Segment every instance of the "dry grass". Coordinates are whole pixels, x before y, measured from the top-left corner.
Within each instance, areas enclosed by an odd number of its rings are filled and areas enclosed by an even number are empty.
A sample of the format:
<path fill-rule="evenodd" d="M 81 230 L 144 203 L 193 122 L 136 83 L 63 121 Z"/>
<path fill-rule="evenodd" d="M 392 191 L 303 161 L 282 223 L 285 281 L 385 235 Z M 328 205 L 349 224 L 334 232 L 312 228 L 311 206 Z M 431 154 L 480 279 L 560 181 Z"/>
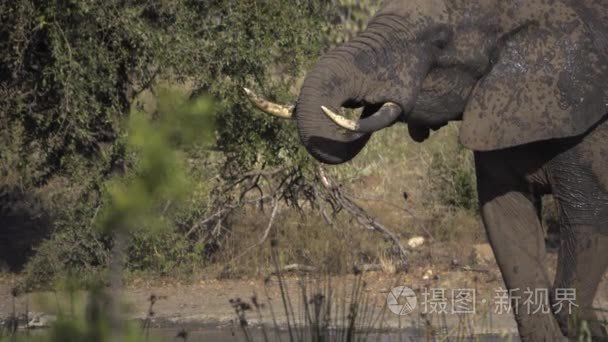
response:
<path fill-rule="evenodd" d="M 325 223 L 321 217 L 309 214 L 305 215 L 286 209 L 277 215 L 276 221 L 266 242 L 258 247 L 245 252 L 249 247 L 258 244 L 267 226 L 268 217 L 259 212 L 249 210 L 241 212 L 232 223 L 233 229 L 231 236 L 225 243 L 216 256 L 218 264 L 222 266 L 221 275 L 230 277 L 236 275 L 268 274 L 272 270 L 271 255 L 268 245 L 271 239 L 279 240 L 278 257 L 280 265 L 300 264 L 313 267 L 319 271 L 331 273 L 342 273 L 352 269 L 353 265 L 376 261 L 378 255 L 386 254 L 391 245 L 383 240 L 379 234 L 359 227 L 342 220 L 340 229 L 335 229 Z"/>
<path fill-rule="evenodd" d="M 432 135 L 429 140 L 421 144 L 411 141 L 405 125 L 397 125 L 374 135 L 365 149 L 353 162 L 328 168 L 359 204 L 395 233 L 404 245 L 412 236 L 423 236 L 428 244 L 437 244 L 443 250 L 461 251 L 464 246 L 469 246 L 486 241 L 476 210 L 446 204 L 444 191 L 454 191 L 455 184 L 431 178 L 434 168 L 438 168 L 436 156 L 441 155 L 439 167 L 453 168 L 455 163 L 459 169 L 472 171 L 468 151 L 462 151 L 457 142 L 458 125 L 450 125 Z M 275 238 L 281 242 L 278 251 L 282 265 L 294 264 L 309 265 L 322 272 L 341 273 L 349 271 L 354 265 L 371 264 L 379 265 L 386 272 L 393 273 L 405 270 L 404 266 L 394 252 L 391 244 L 380 234 L 361 227 L 344 214 L 337 215 L 335 227 L 329 226 L 320 215 L 312 213 L 300 213 L 284 207 L 277 216 L 269 238 Z M 267 208 L 265 213 L 249 208 L 233 218 L 231 236 L 224 244 L 216 256 L 214 270 L 221 276 L 266 274 L 271 267 L 269 250 L 261 246 L 244 253 L 251 246 L 256 245 L 266 229 L 272 208 Z M 418 266 L 436 262 L 450 262 L 451 253 L 428 255 L 415 251 L 407 264 Z"/>

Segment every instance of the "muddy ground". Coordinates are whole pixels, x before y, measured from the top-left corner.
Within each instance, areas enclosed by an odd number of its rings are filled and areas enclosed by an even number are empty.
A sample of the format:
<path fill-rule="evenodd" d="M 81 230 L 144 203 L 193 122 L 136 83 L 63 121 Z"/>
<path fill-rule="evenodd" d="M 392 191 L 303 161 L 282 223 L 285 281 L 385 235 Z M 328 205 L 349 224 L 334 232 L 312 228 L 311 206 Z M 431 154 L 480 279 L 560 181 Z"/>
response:
<path fill-rule="evenodd" d="M 431 269 L 427 267 L 413 268 L 404 273 L 391 274 L 386 272 L 365 272 L 360 276 L 363 284 L 359 315 L 367 328 L 384 329 L 398 329 L 406 327 L 421 329 L 446 329 L 451 334 L 512 334 L 516 332 L 516 326 L 511 313 L 501 302 L 503 284 L 495 264 L 489 262 L 473 268 L 457 264 Z M 279 281 L 275 275 L 264 278 L 217 280 L 199 280 L 193 279 L 186 283 L 165 279 L 136 278 L 131 280 L 124 291 L 123 302 L 127 304 L 128 319 L 149 320 L 153 327 L 192 330 L 203 329 L 234 329 L 237 323 L 235 311 L 229 300 L 239 299 L 251 305 L 252 309 L 245 312 L 245 317 L 250 325 L 260 324 L 286 326 L 287 318 L 282 302 Z M 329 277 L 306 273 L 301 275 L 283 274 L 285 284 L 293 309 L 295 320 L 303 321 L 303 293 L 307 292 L 307 300 L 310 305 L 315 294 L 323 293 L 325 300 L 332 297 L 334 310 L 332 316 L 338 325 L 344 324 L 352 298 L 352 290 L 358 278 L 355 274 Z M 49 292 L 22 294 L 14 300 L 17 315 L 23 315 L 27 308 L 30 318 L 43 312 L 48 316 L 56 315 L 59 307 L 65 308 L 66 296 Z M 392 288 L 406 286 L 414 290 L 417 302 L 415 309 L 410 313 L 398 315 L 387 309 L 387 298 Z M 13 299 L 10 291 L 18 279 L 6 276 L 0 280 L 0 319 L 5 319 L 13 313 Z M 608 274 L 598 289 L 595 306 L 604 310 L 608 309 Z M 456 299 L 464 294 L 474 292 L 474 301 L 465 301 L 460 310 L 454 306 Z M 85 303 L 85 292 L 79 292 L 75 297 L 79 303 Z M 156 298 L 150 314 L 150 296 Z M 252 299 L 261 304 L 258 314 Z M 407 299 L 399 298 L 398 305 L 404 304 Z"/>

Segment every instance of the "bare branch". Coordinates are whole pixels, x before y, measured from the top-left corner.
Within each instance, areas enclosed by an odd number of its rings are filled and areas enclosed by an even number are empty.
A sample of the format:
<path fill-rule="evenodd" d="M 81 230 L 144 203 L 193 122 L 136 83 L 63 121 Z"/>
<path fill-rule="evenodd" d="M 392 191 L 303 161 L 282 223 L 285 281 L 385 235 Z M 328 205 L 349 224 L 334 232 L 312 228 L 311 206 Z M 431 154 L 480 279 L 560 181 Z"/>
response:
<path fill-rule="evenodd" d="M 247 254 L 253 249 L 261 245 L 265 242 L 269 235 L 270 231 L 273 226 L 278 209 L 279 201 L 275 199 L 273 208 L 267 227 L 259 241 L 253 245 L 247 248 L 240 254 L 236 257 L 231 260 L 230 263 L 232 263 Z"/>
<path fill-rule="evenodd" d="M 346 194 L 342 191 L 341 187 L 335 184 L 320 165 L 318 167 L 318 178 L 323 186 L 330 194 L 333 199 L 343 208 L 356 219 L 358 223 L 365 227 L 379 232 L 392 241 L 398 248 L 403 261 L 407 260 L 407 251 L 400 242 L 396 235 L 390 230 L 370 215 L 362 208 L 358 205 Z"/>
<path fill-rule="evenodd" d="M 281 271 L 286 272 L 296 272 L 307 273 L 314 272 L 317 270 L 315 267 L 307 265 L 299 264 L 291 264 L 284 266 L 281 270 Z M 274 269 L 269 272 L 274 275 L 275 275 L 279 273 L 280 272 Z"/>
<path fill-rule="evenodd" d="M 252 170 L 242 174 L 225 178 L 219 177 L 230 181 L 222 184 L 215 190 L 223 200 L 214 204 L 215 210 L 189 228 L 186 234 L 187 238 L 196 232 L 204 230 L 205 239 L 211 237 L 215 239 L 220 238 L 219 229 L 233 211 L 251 204 L 261 205 L 270 201 L 274 203 L 268 224 L 259 241 L 247 248 L 239 255 L 232 259 L 231 262 L 238 260 L 266 241 L 274 224 L 280 200 L 284 200 L 288 205 L 301 211 L 309 210 L 308 204 L 314 210 L 318 211 L 327 224 L 337 230 L 337 223 L 333 217 L 343 209 L 360 225 L 369 229 L 379 232 L 396 246 L 403 261 L 407 259 L 407 251 L 392 231 L 368 213 L 354 201 L 355 196 L 350 194 L 341 186 L 332 180 L 323 168 L 319 166 L 316 175 L 319 183 L 310 183 L 300 169 L 277 168 L 271 169 Z M 257 191 L 256 197 L 248 196 L 249 191 Z"/>
<path fill-rule="evenodd" d="M 286 170 L 286 169 L 287 168 L 283 167 L 282 168 L 266 169 L 258 170 L 254 170 L 247 172 L 242 175 L 244 177 L 265 176 L 272 176 L 277 174 Z"/>
<path fill-rule="evenodd" d="M 229 205 L 227 204 L 222 208 L 198 222 L 193 225 L 186 234 L 185 237 L 189 237 L 195 232 L 206 224 L 216 219 L 218 219 L 233 210 L 244 206 L 249 204 L 253 204 L 263 202 L 268 200 L 272 198 L 272 196 L 268 195 L 264 196 L 251 200 L 243 201 L 233 204 Z"/>
<path fill-rule="evenodd" d="M 382 198 L 373 197 L 357 195 L 351 193 L 347 193 L 350 198 L 366 201 L 370 201 L 382 203 L 391 207 L 397 210 L 402 211 L 406 213 L 410 216 L 414 218 L 418 218 L 416 216 L 410 209 L 396 205 L 389 201 Z"/>

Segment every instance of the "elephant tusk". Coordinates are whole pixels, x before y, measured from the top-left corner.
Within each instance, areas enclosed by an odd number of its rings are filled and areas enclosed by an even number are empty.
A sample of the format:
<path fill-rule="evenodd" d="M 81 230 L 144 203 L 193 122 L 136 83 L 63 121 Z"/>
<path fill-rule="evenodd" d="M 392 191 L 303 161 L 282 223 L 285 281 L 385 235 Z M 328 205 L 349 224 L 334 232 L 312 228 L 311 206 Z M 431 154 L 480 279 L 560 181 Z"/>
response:
<path fill-rule="evenodd" d="M 342 116 L 335 113 L 326 107 L 325 106 L 321 106 L 321 108 L 326 115 L 337 125 L 347 130 L 355 132 L 358 132 L 359 128 L 359 123 L 356 121 L 348 119 Z"/>
<path fill-rule="evenodd" d="M 247 88 L 243 88 L 250 101 L 259 109 L 269 114 L 285 119 L 292 119 L 293 115 L 292 114 L 294 106 L 284 105 L 274 103 L 262 98 L 256 94 L 251 90 Z"/>
<path fill-rule="evenodd" d="M 391 102 L 387 102 L 376 112 L 365 118 L 356 121 L 348 119 L 335 113 L 323 105 L 321 108 L 326 115 L 337 125 L 349 131 L 361 133 L 371 133 L 390 126 L 401 116 L 402 110 L 400 106 Z"/>

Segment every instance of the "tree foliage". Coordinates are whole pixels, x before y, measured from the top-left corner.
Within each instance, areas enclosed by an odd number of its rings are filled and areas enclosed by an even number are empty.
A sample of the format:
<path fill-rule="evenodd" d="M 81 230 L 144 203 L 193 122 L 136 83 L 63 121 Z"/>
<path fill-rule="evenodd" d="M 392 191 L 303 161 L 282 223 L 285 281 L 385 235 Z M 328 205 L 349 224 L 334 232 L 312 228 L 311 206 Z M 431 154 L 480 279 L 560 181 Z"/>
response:
<path fill-rule="evenodd" d="M 366 15 L 373 5 L 340 0 L 337 5 L 320 1 L 296 1 L 287 6 L 279 1 L 202 1 L 188 0 L 166 1 L 107 1 L 75 0 L 46 3 L 17 0 L 0 4 L 0 118 L 3 128 L 0 132 L 0 142 L 7 147 L 1 155 L 4 175 L 15 174 L 21 184 L 42 185 L 57 174 L 73 174 L 80 165 L 101 162 L 105 172 L 121 160 L 122 149 L 114 143 L 123 131 L 123 120 L 137 94 L 154 87 L 158 80 L 172 83 L 187 82 L 196 89 L 195 95 L 208 92 L 225 105 L 218 126 L 218 145 L 222 150 L 235 154 L 239 164 L 246 168 L 260 159 L 281 160 L 297 151 L 291 131 L 278 121 L 255 112 L 244 100 L 241 86 L 262 87 L 261 92 L 288 103 L 293 100 L 294 82 L 327 45 L 328 18 L 335 17 L 341 23 L 356 22 L 356 27 L 347 30 L 360 29 Z"/>
<path fill-rule="evenodd" d="M 229 160 L 226 172 L 240 173 L 261 164 L 270 165 L 287 164 L 292 165 L 302 162 L 299 145 L 292 126 L 288 123 L 264 114 L 253 109 L 244 96 L 242 86 L 253 87 L 270 98 L 280 102 L 289 103 L 295 100 L 293 85 L 296 80 L 319 54 L 325 41 L 323 31 L 327 25 L 325 18 L 328 7 L 320 1 L 292 1 L 288 7 L 279 1 L 241 1 L 227 0 L 220 6 L 209 5 L 201 16 L 215 19 L 206 21 L 201 28 L 209 38 L 205 39 L 204 54 L 206 69 L 196 87 L 202 91 L 209 91 L 224 104 L 225 111 L 218 118 L 218 146 L 227 156 Z"/>
<path fill-rule="evenodd" d="M 159 89 L 168 86 L 185 90 L 193 101 L 204 94 L 219 104 L 215 129 L 215 153 L 201 147 L 190 153 L 189 170 L 201 182 L 196 196 L 175 208 L 170 224 L 178 233 L 169 238 L 137 236 L 130 263 L 142 268 L 158 267 L 157 261 L 193 253 L 198 256 L 207 248 L 187 239 L 194 221 L 204 215 L 214 196 L 225 196 L 221 191 L 212 191 L 208 169 L 219 173 L 221 178 L 229 178 L 252 169 L 280 165 L 298 169 L 305 168 L 310 160 L 299 145 L 292 125 L 262 114 L 252 108 L 242 93 L 242 86 L 252 87 L 269 98 L 288 103 L 293 101 L 304 72 L 323 50 L 340 40 L 330 34 L 329 26 L 354 19 L 362 24 L 367 6 L 347 1 L 297 0 L 287 4 L 280 0 L 210 0 L 118 0 L 96 1 L 92 0 L 40 1 L 17 0 L 0 2 L 0 165 L 0 193 L 23 193 L 39 202 L 52 219 L 48 235 L 31 267 L 45 278 L 53 263 L 69 269 L 105 266 L 110 240 L 94 229 L 108 203 L 104 184 L 115 175 L 128 177 L 137 173 L 137 165 L 129 151 L 128 115 L 133 107 L 154 109 L 150 115 L 157 120 L 162 109 L 154 106 Z M 19 230 L 18 224 L 5 218 L 11 203 L 0 203 L 0 223 L 11 222 L 15 227 L 0 224 L 0 245 L 11 240 L 8 232 Z M 176 130 L 189 128 L 174 122 Z"/>
<path fill-rule="evenodd" d="M 379 9 L 381 2 L 380 0 L 368 0 L 364 1 L 352 0 L 335 0 L 335 9 L 333 13 L 332 24 L 327 33 L 328 38 L 332 44 L 339 44 L 347 41 L 359 32 L 365 28 L 373 13 L 374 13 Z"/>
<path fill-rule="evenodd" d="M 285 145 L 290 145 L 282 155 L 292 155 L 296 149 L 294 137 L 279 122 L 256 113 L 244 101 L 241 86 L 261 85 L 264 93 L 275 94 L 285 101 L 293 100 L 287 91 L 288 87 L 320 49 L 328 6 L 318 1 L 297 1 L 285 7 L 278 1 L 195 1 L 189 0 L 167 1 L 66 1 L 42 3 L 19 0 L 0 4 L 0 62 L 0 118 L 3 128 L 0 133 L 0 143 L 7 147 L 1 155 L 4 176 L 9 174 L 20 184 L 43 185 L 56 175 L 73 174 L 84 164 L 97 164 L 106 173 L 122 159 L 122 148 L 114 143 L 123 131 L 123 119 L 135 97 L 146 89 L 153 88 L 157 81 L 194 84 L 198 94 L 209 93 L 225 104 L 218 131 L 218 145 L 222 150 L 233 153 L 244 168 L 260 160 L 260 152 L 268 159 L 276 159 Z"/>
<path fill-rule="evenodd" d="M 122 121 L 135 95 L 150 86 L 156 78 L 170 78 L 184 74 L 193 54 L 192 21 L 182 1 L 169 2 L 161 1 L 72 1 L 38 2 L 20 0 L 0 3 L 0 50 L 0 118 L 3 127 L 1 141 L 13 154 L 2 153 L 4 172 L 18 170 L 21 183 L 41 185 L 57 174 L 74 174 L 74 168 L 99 161 L 107 169 L 120 158 L 121 151 L 114 143 L 122 132 Z"/>

